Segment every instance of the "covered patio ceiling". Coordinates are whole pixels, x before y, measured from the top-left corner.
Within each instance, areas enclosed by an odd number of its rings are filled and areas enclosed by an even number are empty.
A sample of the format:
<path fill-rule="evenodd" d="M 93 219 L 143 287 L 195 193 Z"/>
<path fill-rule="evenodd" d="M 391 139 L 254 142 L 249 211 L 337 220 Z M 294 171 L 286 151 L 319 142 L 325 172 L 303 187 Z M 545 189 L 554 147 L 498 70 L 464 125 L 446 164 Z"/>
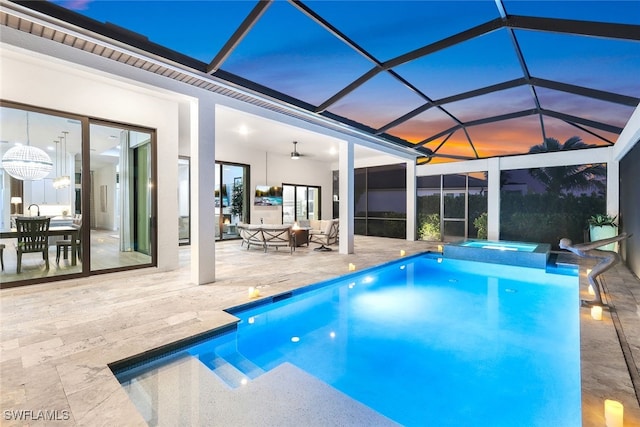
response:
<path fill-rule="evenodd" d="M 440 162 L 523 154 L 549 137 L 563 142 L 576 135 L 583 140 L 583 148 L 613 145 L 640 100 L 640 1 L 527 1 L 505 0 L 452 1 L 109 1 L 75 0 L 50 2 L 14 1 L 23 5 L 222 80 L 353 127 L 399 145 L 414 148 L 421 162 Z"/>

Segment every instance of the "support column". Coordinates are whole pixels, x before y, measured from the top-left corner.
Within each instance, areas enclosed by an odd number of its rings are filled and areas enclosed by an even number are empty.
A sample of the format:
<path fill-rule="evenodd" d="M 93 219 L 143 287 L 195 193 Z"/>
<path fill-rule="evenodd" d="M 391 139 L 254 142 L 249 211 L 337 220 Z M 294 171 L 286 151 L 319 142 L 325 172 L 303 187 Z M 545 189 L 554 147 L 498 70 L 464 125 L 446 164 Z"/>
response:
<path fill-rule="evenodd" d="M 415 160 L 406 161 L 406 240 L 411 241 L 416 241 L 416 226 L 417 204 L 417 184 L 416 171 L 417 169 Z"/>
<path fill-rule="evenodd" d="M 214 282 L 215 278 L 215 225 L 213 220 L 215 209 L 214 193 L 215 181 L 215 103 L 204 103 L 202 99 L 198 102 L 194 101 L 191 105 L 191 147 L 191 170 L 190 174 L 191 188 L 191 280 L 198 285 Z"/>
<path fill-rule="evenodd" d="M 498 240 L 500 231 L 500 159 L 496 157 L 488 159 L 488 198 L 487 209 L 488 217 L 487 232 L 489 240 Z"/>
<path fill-rule="evenodd" d="M 339 241 L 339 254 L 350 254 L 354 252 L 354 143 L 350 141 L 345 141 L 340 144 L 339 153 L 339 216 L 340 220 Z"/>
<path fill-rule="evenodd" d="M 618 216 L 620 207 L 619 198 L 620 190 L 619 179 L 619 161 L 615 160 L 612 158 L 607 162 L 607 166 L 606 203 L 606 213 L 612 216 Z"/>

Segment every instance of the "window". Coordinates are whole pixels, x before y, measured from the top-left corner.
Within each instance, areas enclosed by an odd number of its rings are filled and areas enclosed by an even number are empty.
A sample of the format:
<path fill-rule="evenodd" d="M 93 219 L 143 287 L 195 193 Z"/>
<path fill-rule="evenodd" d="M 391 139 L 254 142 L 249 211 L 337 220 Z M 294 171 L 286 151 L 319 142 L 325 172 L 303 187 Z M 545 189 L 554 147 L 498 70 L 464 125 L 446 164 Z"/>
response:
<path fill-rule="evenodd" d="M 301 220 L 309 220 L 320 219 L 320 198 L 321 188 L 317 186 L 312 186 L 292 184 L 283 184 L 283 197 L 282 224 L 291 224 Z"/>

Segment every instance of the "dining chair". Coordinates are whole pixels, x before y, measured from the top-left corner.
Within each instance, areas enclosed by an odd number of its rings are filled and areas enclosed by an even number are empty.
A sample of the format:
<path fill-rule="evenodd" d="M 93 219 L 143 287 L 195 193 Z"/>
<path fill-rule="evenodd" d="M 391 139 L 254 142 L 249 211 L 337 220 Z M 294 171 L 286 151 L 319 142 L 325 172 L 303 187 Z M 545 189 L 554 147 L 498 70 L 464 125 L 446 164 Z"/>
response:
<path fill-rule="evenodd" d="M 49 268 L 48 245 L 48 239 L 50 222 L 50 218 L 46 217 L 18 217 L 16 220 L 16 226 L 18 234 L 16 247 L 17 253 L 17 274 L 21 272 L 22 255 L 25 253 L 42 253 L 42 256 L 45 261 L 47 271 Z"/>
<path fill-rule="evenodd" d="M 73 236 L 71 236 L 71 239 L 62 239 L 56 241 L 56 263 L 59 264 L 61 251 L 63 251 L 63 258 L 68 260 L 68 250 L 72 249 L 73 245 L 72 242 Z M 77 234 L 78 238 L 76 239 L 77 255 L 78 258 L 81 259 L 82 252 L 81 251 L 81 235 L 82 219 L 81 215 L 75 215 L 72 226 L 78 230 Z"/>

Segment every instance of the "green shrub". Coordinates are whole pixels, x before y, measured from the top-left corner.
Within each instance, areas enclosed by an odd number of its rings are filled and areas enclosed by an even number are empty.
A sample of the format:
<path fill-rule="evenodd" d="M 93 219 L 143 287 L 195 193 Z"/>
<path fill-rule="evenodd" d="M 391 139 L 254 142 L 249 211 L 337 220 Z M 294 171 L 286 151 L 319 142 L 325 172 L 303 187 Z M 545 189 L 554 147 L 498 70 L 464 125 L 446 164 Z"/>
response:
<path fill-rule="evenodd" d="M 418 220 L 418 237 L 420 240 L 439 241 L 441 240 L 440 229 L 440 218 L 439 214 L 433 213 L 434 214 L 423 215 L 425 214 L 419 215 Z"/>
<path fill-rule="evenodd" d="M 484 213 L 474 219 L 473 223 L 477 231 L 477 239 L 487 239 L 488 234 L 487 227 L 488 219 L 488 215 L 485 211 Z"/>
<path fill-rule="evenodd" d="M 570 194 L 560 196 L 551 193 L 537 194 L 524 194 L 502 191 L 501 195 L 500 218 L 500 239 L 547 243 L 551 244 L 553 249 L 558 249 L 558 243 L 561 238 L 568 238 L 575 242 L 585 242 L 585 225 L 590 216 L 606 210 L 606 201 L 603 196 L 596 194 L 575 196 Z"/>

